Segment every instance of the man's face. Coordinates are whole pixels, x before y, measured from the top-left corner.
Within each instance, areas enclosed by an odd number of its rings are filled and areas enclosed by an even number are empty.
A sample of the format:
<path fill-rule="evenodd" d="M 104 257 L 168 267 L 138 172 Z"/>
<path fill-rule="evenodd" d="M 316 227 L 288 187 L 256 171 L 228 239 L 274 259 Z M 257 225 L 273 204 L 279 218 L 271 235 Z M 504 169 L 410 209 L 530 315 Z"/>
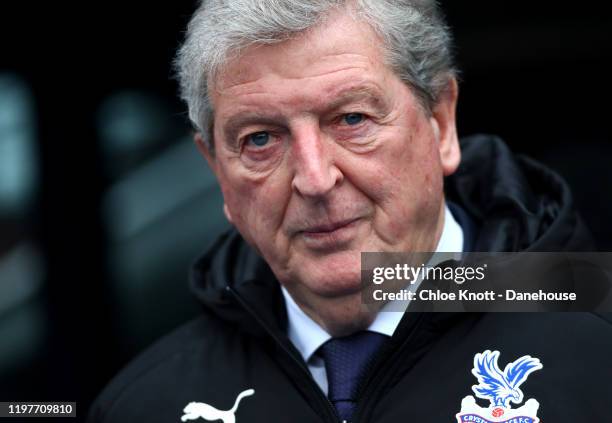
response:
<path fill-rule="evenodd" d="M 434 251 L 443 226 L 443 175 L 454 172 L 459 155 L 454 128 L 455 94 L 448 94 L 430 117 L 421 107 L 410 89 L 384 64 L 379 40 L 368 26 L 339 13 L 325 25 L 295 39 L 270 46 L 249 47 L 240 58 L 232 60 L 214 83 L 211 97 L 215 109 L 214 126 L 215 157 L 205 153 L 220 183 L 228 217 L 248 242 L 256 248 L 299 304 L 320 323 L 316 315 L 325 304 L 335 304 L 348 309 L 358 304 L 360 289 L 360 253 L 374 251 Z"/>

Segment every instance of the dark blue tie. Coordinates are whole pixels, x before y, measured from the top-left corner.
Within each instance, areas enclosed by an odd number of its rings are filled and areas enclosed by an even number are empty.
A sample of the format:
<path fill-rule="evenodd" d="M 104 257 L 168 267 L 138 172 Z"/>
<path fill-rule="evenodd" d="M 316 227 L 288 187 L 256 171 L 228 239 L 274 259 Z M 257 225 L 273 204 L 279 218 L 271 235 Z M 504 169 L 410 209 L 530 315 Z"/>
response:
<path fill-rule="evenodd" d="M 319 350 L 320 354 L 324 360 L 328 382 L 328 397 L 334 405 L 339 416 L 342 421 L 349 421 L 355 409 L 358 390 L 363 378 L 370 368 L 376 353 L 388 337 L 374 332 L 362 331 L 346 337 L 336 338 L 331 339 L 321 346 Z"/>

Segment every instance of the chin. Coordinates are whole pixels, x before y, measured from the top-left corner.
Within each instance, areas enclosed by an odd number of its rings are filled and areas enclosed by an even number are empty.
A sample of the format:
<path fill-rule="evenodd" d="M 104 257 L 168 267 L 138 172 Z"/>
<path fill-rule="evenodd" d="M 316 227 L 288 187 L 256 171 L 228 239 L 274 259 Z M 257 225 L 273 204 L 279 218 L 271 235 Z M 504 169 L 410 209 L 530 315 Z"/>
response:
<path fill-rule="evenodd" d="M 374 320 L 376 316 L 376 311 L 363 308 L 361 295 L 358 294 L 344 299 L 333 307 L 329 307 L 320 311 L 319 315 L 323 325 L 329 334 L 335 337 L 346 336 L 356 332 L 367 328 Z"/>
<path fill-rule="evenodd" d="M 342 257 L 330 257 L 320 258 L 309 263 L 303 266 L 298 269 L 299 275 L 298 279 L 312 291 L 317 294 L 324 297 L 341 297 L 360 293 L 362 289 L 361 278 L 361 274 L 360 255 L 355 253 L 342 253 Z"/>
<path fill-rule="evenodd" d="M 323 327 L 333 336 L 345 336 L 368 327 L 376 315 L 376 311 L 364 306 L 361 279 L 361 257 L 359 253 L 347 251 L 314 259 L 300 261 L 300 266 L 292 266 L 292 273 L 284 274 L 285 278 L 279 278 L 285 285 L 296 301 L 306 313 Z"/>

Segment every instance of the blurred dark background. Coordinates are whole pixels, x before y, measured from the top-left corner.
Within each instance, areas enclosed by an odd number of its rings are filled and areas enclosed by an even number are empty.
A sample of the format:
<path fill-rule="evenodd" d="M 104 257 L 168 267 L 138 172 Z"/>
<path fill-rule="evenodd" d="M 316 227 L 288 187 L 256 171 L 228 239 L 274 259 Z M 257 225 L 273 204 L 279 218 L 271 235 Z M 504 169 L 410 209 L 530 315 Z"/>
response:
<path fill-rule="evenodd" d="M 192 144 L 184 107 L 177 98 L 170 63 L 195 4 L 194 0 L 166 2 L 108 0 L 102 3 L 50 2 L 2 2 L 0 14 L 0 400 L 78 401 L 78 414 L 83 417 L 94 396 L 127 361 L 161 335 L 198 313 L 187 287 L 189 264 L 225 227 L 219 193 L 210 172 Z M 475 0 L 468 2 L 448 1 L 442 2 L 456 36 L 462 79 L 458 122 L 461 135 L 482 132 L 500 134 L 516 152 L 528 154 L 552 166 L 568 180 L 574 191 L 576 202 L 603 250 L 612 250 L 612 133 L 609 115 L 612 20 L 604 2 L 567 3 Z"/>

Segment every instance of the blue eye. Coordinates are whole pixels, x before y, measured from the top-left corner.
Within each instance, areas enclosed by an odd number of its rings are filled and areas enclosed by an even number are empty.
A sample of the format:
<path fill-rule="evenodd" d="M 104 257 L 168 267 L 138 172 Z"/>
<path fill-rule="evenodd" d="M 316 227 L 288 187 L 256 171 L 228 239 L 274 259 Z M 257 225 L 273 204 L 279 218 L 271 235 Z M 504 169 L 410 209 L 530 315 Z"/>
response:
<path fill-rule="evenodd" d="M 364 115 L 360 113 L 350 113 L 345 115 L 343 119 L 344 119 L 345 123 L 352 126 L 356 125 L 362 122 L 364 118 Z"/>
<path fill-rule="evenodd" d="M 269 133 L 265 132 L 258 132 L 252 134 L 247 137 L 247 140 L 251 142 L 255 145 L 260 147 L 266 145 L 269 141 L 270 137 Z"/>

